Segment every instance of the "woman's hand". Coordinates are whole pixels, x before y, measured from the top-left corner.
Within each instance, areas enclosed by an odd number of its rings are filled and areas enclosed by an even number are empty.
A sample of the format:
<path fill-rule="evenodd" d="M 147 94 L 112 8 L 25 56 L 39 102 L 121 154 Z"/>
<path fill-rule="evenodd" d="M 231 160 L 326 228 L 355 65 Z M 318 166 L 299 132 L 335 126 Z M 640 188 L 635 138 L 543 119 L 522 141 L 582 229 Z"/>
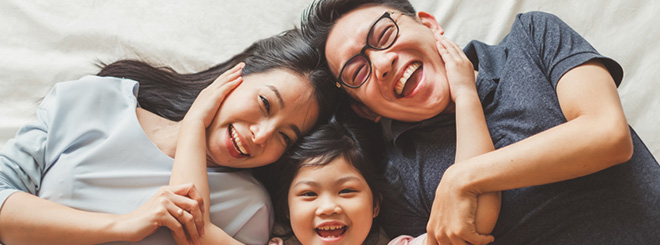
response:
<path fill-rule="evenodd" d="M 473 65 L 459 46 L 439 33 L 434 34 L 436 41 L 436 45 L 439 53 L 444 62 L 452 101 L 456 102 L 456 100 L 462 93 L 469 92 L 476 93 L 475 74 Z"/>
<path fill-rule="evenodd" d="M 205 128 L 209 126 L 213 120 L 220 106 L 228 94 L 242 82 L 241 71 L 245 64 L 240 62 L 239 64 L 220 75 L 214 82 L 204 89 L 202 90 L 193 103 L 190 109 L 186 114 L 184 118 L 184 122 L 189 121 L 202 121 Z"/>
<path fill-rule="evenodd" d="M 162 226 L 168 227 L 172 232 L 175 241 L 179 244 L 199 244 L 199 237 L 203 232 L 203 199 L 193 184 L 182 184 L 184 185 L 168 186 L 161 187 L 155 195 L 137 209 L 130 213 L 119 216 L 115 227 L 120 234 L 124 234 L 125 240 L 130 241 L 139 241 L 152 234 L 158 228 Z"/>
<path fill-rule="evenodd" d="M 427 227 L 427 244 L 486 244 L 494 241 L 494 237 L 489 235 L 483 235 L 476 232 L 475 219 L 477 207 L 477 199 L 478 193 L 462 188 L 461 179 L 456 173 L 458 165 L 452 165 L 444 174 L 439 185 L 436 190 L 436 193 Z"/>

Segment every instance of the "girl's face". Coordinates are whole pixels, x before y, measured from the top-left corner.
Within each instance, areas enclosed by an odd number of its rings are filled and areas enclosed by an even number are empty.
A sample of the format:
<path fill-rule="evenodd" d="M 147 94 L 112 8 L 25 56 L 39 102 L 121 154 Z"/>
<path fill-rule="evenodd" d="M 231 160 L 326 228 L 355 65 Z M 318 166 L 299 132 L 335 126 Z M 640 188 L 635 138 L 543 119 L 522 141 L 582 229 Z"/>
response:
<path fill-rule="evenodd" d="M 366 181 L 357 169 L 350 164 L 341 156 L 326 165 L 317 167 L 312 166 L 300 168 L 288 191 L 288 200 L 291 225 L 294 233 L 302 244 L 360 244 L 366 239 L 372 225 L 373 218 L 377 216 L 379 208 L 374 202 L 371 190 Z"/>
<path fill-rule="evenodd" d="M 269 164 L 277 160 L 289 146 L 312 128 L 316 121 L 319 109 L 314 94 L 313 88 L 307 79 L 291 71 L 283 69 L 274 69 L 267 72 L 253 74 L 243 77 L 243 82 L 226 97 L 207 131 L 207 156 L 210 162 L 218 165 L 239 168 L 251 168 Z"/>

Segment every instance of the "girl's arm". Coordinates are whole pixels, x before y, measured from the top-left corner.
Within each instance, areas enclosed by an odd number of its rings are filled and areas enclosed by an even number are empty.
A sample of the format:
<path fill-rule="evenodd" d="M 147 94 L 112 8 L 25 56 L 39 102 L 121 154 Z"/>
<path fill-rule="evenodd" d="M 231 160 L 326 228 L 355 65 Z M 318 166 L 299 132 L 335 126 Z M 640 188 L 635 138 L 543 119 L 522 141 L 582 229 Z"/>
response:
<path fill-rule="evenodd" d="M 174 185 L 186 183 L 192 183 L 199 191 L 200 197 L 196 197 L 203 206 L 202 220 L 195 220 L 198 229 L 186 225 L 186 227 L 191 240 L 196 243 L 197 239 L 203 244 L 241 244 L 226 233 L 221 229 L 210 222 L 210 192 L 208 182 L 206 151 L 206 129 L 212 121 L 226 95 L 242 82 L 241 71 L 243 64 L 241 63 L 223 74 L 200 93 L 181 123 L 178 135 L 176 153 L 169 185 Z"/>
<path fill-rule="evenodd" d="M 438 51 L 445 62 L 451 97 L 455 104 L 456 126 L 457 137 L 455 162 L 458 163 L 465 160 L 495 150 L 487 127 L 481 103 L 476 90 L 474 68 L 459 46 L 440 35 L 436 35 Z M 477 234 L 490 234 L 495 226 L 500 211 L 501 199 L 501 192 L 478 193 L 475 210 L 471 217 L 462 221 L 467 223 L 465 227 L 470 227 L 470 232 L 475 234 L 477 239 L 469 241 L 476 244 L 492 242 L 494 237 Z M 439 215 L 445 215 L 454 211 L 446 208 L 445 202 L 436 200 L 433 205 L 430 220 L 426 230 L 429 234 L 426 241 L 430 244 L 452 242 L 468 240 L 459 231 L 451 230 L 451 227 L 432 217 Z M 440 185 L 437 191 L 442 191 Z"/>

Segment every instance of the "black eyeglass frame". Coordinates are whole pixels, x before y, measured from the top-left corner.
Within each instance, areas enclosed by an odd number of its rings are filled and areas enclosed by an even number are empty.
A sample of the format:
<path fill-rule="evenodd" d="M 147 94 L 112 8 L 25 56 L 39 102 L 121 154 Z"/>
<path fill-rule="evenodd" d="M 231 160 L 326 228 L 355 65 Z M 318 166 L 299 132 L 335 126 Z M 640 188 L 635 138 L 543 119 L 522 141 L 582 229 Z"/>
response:
<path fill-rule="evenodd" d="M 372 25 L 366 37 L 366 43 L 359 53 L 351 57 L 344 65 L 340 71 L 338 78 L 338 82 L 343 85 L 350 88 L 359 88 L 368 81 L 372 72 L 372 68 L 370 59 L 366 55 L 365 51 L 369 48 L 376 50 L 384 50 L 389 48 L 395 43 L 398 38 L 399 31 L 399 27 L 395 20 L 390 16 L 396 12 L 391 11 L 387 11 L 376 20 Z M 392 42 L 384 46 L 379 48 L 374 46 L 369 43 L 369 38 L 374 31 L 375 26 L 383 19 L 389 19 L 394 25 L 396 29 L 395 37 Z M 342 75 L 347 65 L 352 63 L 357 57 L 363 57 L 367 62 L 369 71 L 366 77 L 360 84 L 356 85 L 350 85 L 346 83 L 342 80 Z"/>

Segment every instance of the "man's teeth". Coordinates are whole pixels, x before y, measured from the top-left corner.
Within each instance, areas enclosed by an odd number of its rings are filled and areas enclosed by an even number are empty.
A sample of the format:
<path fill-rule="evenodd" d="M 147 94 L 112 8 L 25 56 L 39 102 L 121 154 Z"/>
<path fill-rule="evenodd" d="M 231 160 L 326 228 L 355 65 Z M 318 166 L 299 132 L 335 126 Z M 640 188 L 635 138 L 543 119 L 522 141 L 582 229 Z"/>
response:
<path fill-rule="evenodd" d="M 232 127 L 232 137 L 235 143 L 235 146 L 237 146 L 237 150 L 242 154 L 247 155 L 246 150 L 241 141 L 239 137 L 238 138 L 238 134 L 234 127 Z"/>
<path fill-rule="evenodd" d="M 340 229 L 344 227 L 343 225 L 339 225 L 335 226 L 328 226 L 320 227 L 317 229 L 326 231 L 331 230 L 336 230 Z"/>
<path fill-rule="evenodd" d="M 416 62 L 414 62 L 407 68 L 403 75 L 397 83 L 395 87 L 395 91 L 396 95 L 401 95 L 403 92 L 405 85 L 410 77 L 421 65 L 420 63 Z"/>

